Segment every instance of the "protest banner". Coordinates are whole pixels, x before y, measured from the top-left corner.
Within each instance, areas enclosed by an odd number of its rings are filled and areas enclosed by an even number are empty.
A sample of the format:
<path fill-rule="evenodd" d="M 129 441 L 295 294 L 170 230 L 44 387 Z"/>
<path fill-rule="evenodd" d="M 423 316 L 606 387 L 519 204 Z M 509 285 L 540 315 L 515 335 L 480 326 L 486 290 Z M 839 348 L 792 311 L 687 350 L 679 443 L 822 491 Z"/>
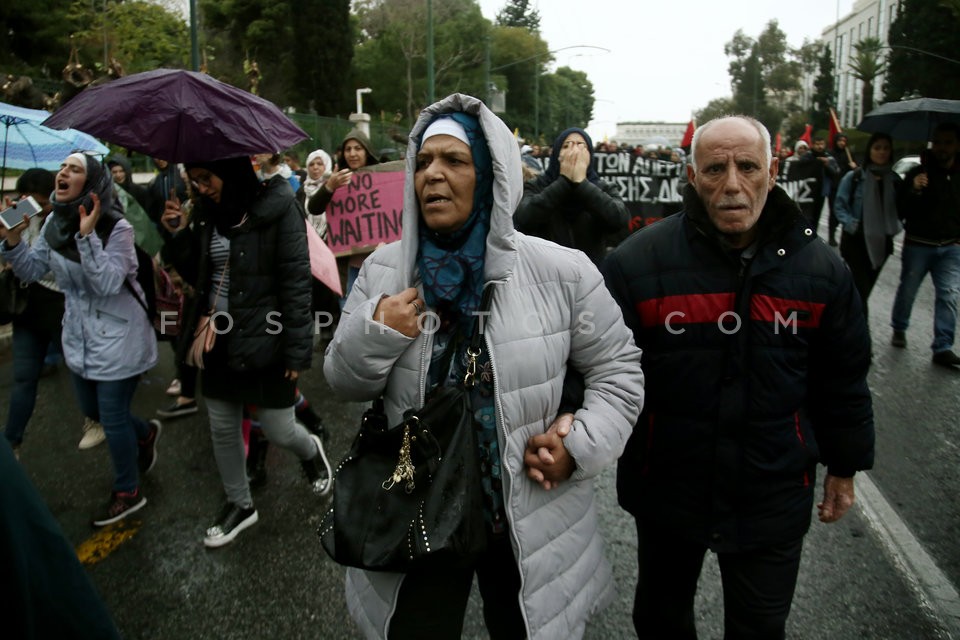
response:
<path fill-rule="evenodd" d="M 817 200 L 822 206 L 823 202 L 818 196 L 822 192 L 823 164 L 815 160 L 796 159 L 786 161 L 782 176 L 776 181 L 799 206 L 803 214 L 809 220 L 816 220 L 814 209 Z"/>
<path fill-rule="evenodd" d="M 401 233 L 401 217 L 404 173 L 399 171 L 378 172 L 374 171 L 360 171 L 355 173 L 350 184 L 335 191 L 326 212 L 329 227 L 328 244 L 336 256 L 367 252 L 379 244 L 399 240 Z M 600 177 L 616 186 L 631 215 L 629 232 L 679 211 L 682 207 L 682 186 L 685 182 L 685 164 L 666 160 L 637 157 L 629 152 L 606 153 L 598 152 L 594 154 L 594 163 Z M 545 166 L 549 159 L 543 158 L 539 161 Z"/>
<path fill-rule="evenodd" d="M 337 189 L 334 193 L 326 210 L 328 230 L 327 243 L 335 255 L 341 256 L 367 252 L 382 243 L 388 243 L 400 239 L 403 196 L 404 173 L 399 171 L 381 172 L 357 171 L 353 175 L 350 183 Z"/>
<path fill-rule="evenodd" d="M 630 231 L 652 223 L 662 218 L 678 212 L 682 209 L 682 186 L 686 181 L 685 175 L 686 169 L 684 163 L 636 156 L 630 152 L 604 153 L 599 151 L 595 156 L 597 173 L 602 178 L 618 187 L 620 195 L 631 214 Z"/>
<path fill-rule="evenodd" d="M 598 174 L 603 180 L 616 186 L 630 213 L 631 217 L 629 228 L 630 232 L 679 211 L 682 207 L 682 184 L 685 184 L 685 164 L 666 160 L 638 157 L 628 151 L 611 153 L 594 152 L 593 163 Z M 549 158 L 539 158 L 544 167 L 549 163 Z"/>

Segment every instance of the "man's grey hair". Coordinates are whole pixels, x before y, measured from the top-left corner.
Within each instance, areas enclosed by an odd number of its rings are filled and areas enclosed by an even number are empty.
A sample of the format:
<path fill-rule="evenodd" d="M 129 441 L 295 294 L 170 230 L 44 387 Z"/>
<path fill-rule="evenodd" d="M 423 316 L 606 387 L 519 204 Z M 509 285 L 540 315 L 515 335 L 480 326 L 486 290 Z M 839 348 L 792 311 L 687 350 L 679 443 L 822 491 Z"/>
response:
<path fill-rule="evenodd" d="M 696 128 L 692 139 L 690 153 L 691 165 L 696 172 L 697 166 L 697 156 L 696 151 L 699 140 L 703 133 L 717 123 L 734 119 L 745 121 L 756 129 L 762 138 L 764 153 L 766 161 L 766 167 L 770 167 L 773 159 L 770 133 L 764 125 L 753 117 L 742 115 L 726 115 L 711 120 L 701 126 Z"/>

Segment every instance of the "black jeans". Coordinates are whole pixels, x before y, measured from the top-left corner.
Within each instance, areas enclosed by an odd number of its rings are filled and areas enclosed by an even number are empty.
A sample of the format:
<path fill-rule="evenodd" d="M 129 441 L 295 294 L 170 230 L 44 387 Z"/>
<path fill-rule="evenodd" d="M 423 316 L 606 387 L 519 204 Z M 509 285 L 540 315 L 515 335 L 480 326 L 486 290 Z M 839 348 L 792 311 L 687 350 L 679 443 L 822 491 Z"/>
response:
<path fill-rule="evenodd" d="M 840 248 L 840 254 L 849 267 L 856 287 L 861 299 L 863 313 L 869 325 L 868 299 L 878 279 L 887 258 L 893 252 L 893 244 L 891 235 L 886 237 L 885 256 L 879 267 L 874 267 L 870 259 L 861 222 L 861 225 L 855 234 L 850 234 L 844 231 L 841 233 Z"/>
<path fill-rule="evenodd" d="M 472 566 L 464 568 L 440 567 L 408 573 L 402 583 L 395 612 L 389 624 L 389 640 L 458 640 L 461 636 L 466 608 L 475 572 L 483 604 L 483 616 L 491 640 L 521 640 L 527 636 L 520 606 L 520 576 L 508 536 L 503 535 L 489 541 L 487 549 Z"/>
<path fill-rule="evenodd" d="M 673 533 L 645 526 L 637 519 L 638 541 L 638 579 L 633 612 L 634 627 L 639 637 L 648 640 L 695 640 L 697 636 L 694 620 L 694 599 L 703 561 L 707 547 L 684 540 Z M 782 640 L 785 636 L 785 624 L 790 610 L 798 573 L 802 548 L 802 538 L 782 545 L 746 552 L 717 554 L 723 587 L 725 640 Z"/>

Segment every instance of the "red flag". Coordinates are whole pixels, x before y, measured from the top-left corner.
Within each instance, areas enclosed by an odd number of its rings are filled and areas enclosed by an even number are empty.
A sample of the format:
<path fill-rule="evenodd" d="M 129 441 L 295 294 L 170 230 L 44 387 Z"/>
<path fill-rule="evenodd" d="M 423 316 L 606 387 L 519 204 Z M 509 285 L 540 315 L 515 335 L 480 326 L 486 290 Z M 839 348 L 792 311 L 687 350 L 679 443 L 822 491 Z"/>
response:
<path fill-rule="evenodd" d="M 807 143 L 808 147 L 812 147 L 812 125 L 806 124 L 804 133 L 799 137 L 798 136 L 798 141 L 803 141 Z"/>
<path fill-rule="evenodd" d="M 775 143 L 773 151 L 774 155 L 778 155 L 782 146 L 782 142 L 781 133 L 777 132 L 775 139 Z"/>
<path fill-rule="evenodd" d="M 692 139 L 696 128 L 696 124 L 694 119 L 691 119 L 688 124 L 680 144 L 680 147 L 690 147 L 692 143 Z"/>
<path fill-rule="evenodd" d="M 832 107 L 829 110 L 830 114 L 828 144 L 830 148 L 833 148 L 836 134 L 843 133 L 837 115 Z"/>

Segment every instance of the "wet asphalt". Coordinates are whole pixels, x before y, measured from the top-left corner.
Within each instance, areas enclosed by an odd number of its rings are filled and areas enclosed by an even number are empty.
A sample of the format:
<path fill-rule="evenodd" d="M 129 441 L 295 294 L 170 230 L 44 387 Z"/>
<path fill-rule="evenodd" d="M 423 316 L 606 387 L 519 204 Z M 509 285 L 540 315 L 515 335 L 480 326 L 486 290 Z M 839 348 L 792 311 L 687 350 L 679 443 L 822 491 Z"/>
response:
<path fill-rule="evenodd" d="M 156 469 L 142 481 L 148 504 L 115 534 L 115 549 L 87 524 L 95 508 L 109 496 L 111 472 L 106 444 L 85 452 L 77 449 L 82 423 L 66 370 L 42 379 L 37 408 L 27 431 L 21 461 L 71 541 L 87 560 L 88 571 L 126 639 L 347 639 L 361 637 L 346 610 L 343 592 L 344 570 L 325 556 L 315 533 L 328 501 L 310 494 L 294 455 L 277 449 L 269 451 L 267 485 L 253 493 L 261 520 L 222 550 L 206 550 L 201 543 L 204 529 L 211 524 L 223 501 L 202 404 L 198 415 L 165 421 Z M 960 422 L 958 418 L 960 372 L 931 366 L 929 349 L 933 296 L 928 279 L 918 296 L 907 350 L 889 348 L 888 316 L 899 272 L 899 256 L 890 258 L 870 302 L 875 354 L 870 379 L 875 398 L 878 437 L 876 467 L 870 474 L 878 489 L 955 587 L 960 581 Z M 800 578 L 788 626 L 788 638 L 859 639 L 947 638 L 952 630 L 924 600 L 915 579 L 889 551 L 858 507 L 836 525 L 814 523 L 806 539 Z M 617 585 L 615 601 L 591 620 L 585 637 L 596 640 L 636 637 L 630 619 L 635 572 L 635 532 L 632 519 L 616 505 L 612 469 L 597 478 L 601 521 Z M 330 430 L 330 455 L 336 461 L 348 450 L 363 406 L 338 400 L 322 378 L 322 353 L 317 351 L 313 370 L 304 375 L 301 387 Z M 708 555 L 697 600 L 697 623 L 701 638 L 722 638 L 722 595 L 715 561 Z M 145 376 L 133 406 L 145 418 L 170 401 L 164 392 L 173 375 L 172 350 L 162 343 L 160 364 Z M 474 589 L 463 638 L 486 638 Z M 9 354 L 0 355 L 0 409 L 5 415 L 11 375 Z"/>

